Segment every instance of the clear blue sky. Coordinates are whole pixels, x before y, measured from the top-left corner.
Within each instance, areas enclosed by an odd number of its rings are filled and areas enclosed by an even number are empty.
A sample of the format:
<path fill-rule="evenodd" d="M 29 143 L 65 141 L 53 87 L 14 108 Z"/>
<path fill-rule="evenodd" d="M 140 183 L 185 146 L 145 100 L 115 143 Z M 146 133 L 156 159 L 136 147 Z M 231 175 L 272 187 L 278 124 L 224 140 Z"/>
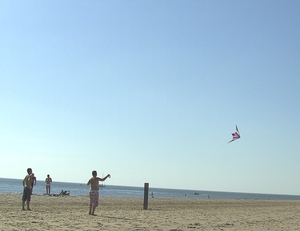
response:
<path fill-rule="evenodd" d="M 21 179 L 25 176 L 27 167 L 31 167 L 39 180 L 44 180 L 48 173 L 56 181 L 85 183 L 91 176 L 91 171 L 95 169 L 100 176 L 110 173 L 112 177 L 106 184 L 133 186 L 142 186 L 146 181 L 153 187 L 265 193 L 300 194 L 300 141 L 300 77 L 300 1 L 195 1 L 157 1 L 14 1 L 0 1 L 0 131 L 0 148 L 1 166 L 0 177 Z M 228 144 L 237 123 L 241 133 L 241 139 Z"/>

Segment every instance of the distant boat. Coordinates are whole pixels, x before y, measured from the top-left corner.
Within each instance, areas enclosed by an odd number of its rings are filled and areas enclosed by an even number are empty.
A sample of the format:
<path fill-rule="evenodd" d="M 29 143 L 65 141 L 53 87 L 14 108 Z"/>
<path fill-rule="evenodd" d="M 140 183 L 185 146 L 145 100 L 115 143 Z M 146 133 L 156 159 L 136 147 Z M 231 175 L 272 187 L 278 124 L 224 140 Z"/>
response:
<path fill-rule="evenodd" d="M 105 185 L 103 180 L 99 185 L 100 189 L 103 188 L 105 188 Z M 103 179 L 103 175 L 102 173 L 102 177 Z"/>
<path fill-rule="evenodd" d="M 199 195 L 199 193 L 195 192 L 194 195 Z"/>

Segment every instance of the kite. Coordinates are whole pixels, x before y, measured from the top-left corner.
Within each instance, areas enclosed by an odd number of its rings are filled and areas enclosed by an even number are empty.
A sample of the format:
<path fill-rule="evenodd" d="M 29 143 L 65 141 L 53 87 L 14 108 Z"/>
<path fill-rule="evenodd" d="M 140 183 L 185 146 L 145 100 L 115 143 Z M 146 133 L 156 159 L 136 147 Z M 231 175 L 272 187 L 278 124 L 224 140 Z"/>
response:
<path fill-rule="evenodd" d="M 229 143 L 236 140 L 240 138 L 240 134 L 237 126 L 236 124 L 236 130 L 233 134 L 232 132 L 232 140 L 227 143 Z"/>

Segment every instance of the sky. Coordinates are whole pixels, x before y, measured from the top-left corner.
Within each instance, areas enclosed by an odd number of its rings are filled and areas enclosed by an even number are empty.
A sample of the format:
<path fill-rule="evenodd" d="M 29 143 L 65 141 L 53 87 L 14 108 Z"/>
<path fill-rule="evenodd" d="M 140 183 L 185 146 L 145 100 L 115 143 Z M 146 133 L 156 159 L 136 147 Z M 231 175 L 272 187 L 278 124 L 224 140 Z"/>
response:
<path fill-rule="evenodd" d="M 53 181 L 86 183 L 95 169 L 100 177 L 109 173 L 112 177 L 105 182 L 109 185 L 141 186 L 148 182 L 150 187 L 218 191 L 266 193 L 300 195 L 299 169 L 300 155 L 300 99 L 300 65 L 300 2 L 296 0 L 286 1 L 271 0 L 185 1 L 171 0 L 129 1 L 36 1 L 2 0 L 0 4 L 0 166 L 0 177 L 23 179 L 27 168 L 31 167 L 38 180 L 44 180 L 49 173 Z M 235 124 L 239 127 L 241 138 L 228 144 L 235 129 Z"/>

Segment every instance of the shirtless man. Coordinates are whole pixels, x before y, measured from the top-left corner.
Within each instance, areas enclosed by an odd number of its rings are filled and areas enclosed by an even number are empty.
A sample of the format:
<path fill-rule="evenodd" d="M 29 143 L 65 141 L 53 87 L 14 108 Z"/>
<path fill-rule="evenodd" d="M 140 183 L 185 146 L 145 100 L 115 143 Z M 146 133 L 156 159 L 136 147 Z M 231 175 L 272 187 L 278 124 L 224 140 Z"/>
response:
<path fill-rule="evenodd" d="M 23 180 L 23 184 L 24 190 L 23 188 L 22 203 L 22 210 L 25 210 L 25 200 L 27 203 L 27 210 L 30 210 L 31 191 L 31 189 L 33 181 L 32 170 L 33 169 L 29 168 L 28 167 L 27 172 L 28 173 Z"/>
<path fill-rule="evenodd" d="M 109 173 L 106 177 L 102 178 L 97 177 L 97 171 L 94 170 L 92 173 L 92 177 L 93 176 L 87 183 L 87 185 L 91 185 L 89 195 L 90 200 L 89 213 L 91 215 L 95 215 L 94 213 L 95 209 L 98 205 L 99 193 L 99 181 L 105 181 L 109 176 L 109 178 L 111 177 Z"/>
<path fill-rule="evenodd" d="M 52 182 L 52 177 L 51 179 L 49 174 L 48 173 L 46 180 L 45 178 L 46 188 L 46 194 L 49 195 L 50 195 L 50 185 Z"/>

